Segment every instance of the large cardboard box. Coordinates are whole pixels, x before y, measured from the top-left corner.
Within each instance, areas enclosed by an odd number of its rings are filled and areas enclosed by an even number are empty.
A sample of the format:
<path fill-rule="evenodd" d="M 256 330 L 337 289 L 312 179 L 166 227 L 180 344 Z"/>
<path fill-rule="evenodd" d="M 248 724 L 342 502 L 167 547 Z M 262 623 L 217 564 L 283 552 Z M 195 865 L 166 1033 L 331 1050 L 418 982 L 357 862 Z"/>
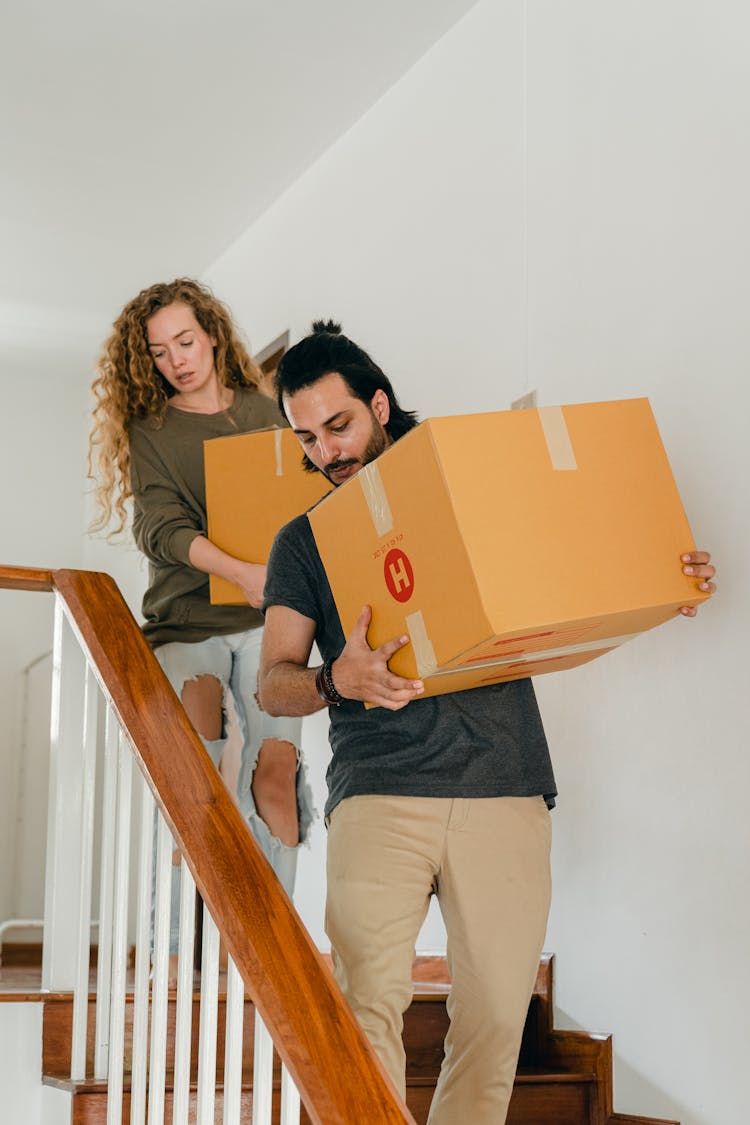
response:
<path fill-rule="evenodd" d="M 209 538 L 218 546 L 233 556 L 249 562 L 266 563 L 275 533 L 286 523 L 317 502 L 332 486 L 321 474 L 304 472 L 300 444 L 291 430 L 276 428 L 212 439 L 204 441 L 204 460 Z M 210 596 L 212 604 L 242 604 L 246 600 L 240 589 L 230 582 L 212 575 L 210 579 Z"/>
<path fill-rule="evenodd" d="M 569 668 L 588 661 L 706 599 L 696 580 L 682 575 L 680 555 L 695 546 L 648 400 L 630 400 L 431 419 L 419 425 L 310 512 L 309 518 L 347 636 L 365 605 L 372 605 L 371 648 L 407 632 L 412 643 L 393 657 L 389 667 L 401 676 L 423 678 L 426 696 Z"/>

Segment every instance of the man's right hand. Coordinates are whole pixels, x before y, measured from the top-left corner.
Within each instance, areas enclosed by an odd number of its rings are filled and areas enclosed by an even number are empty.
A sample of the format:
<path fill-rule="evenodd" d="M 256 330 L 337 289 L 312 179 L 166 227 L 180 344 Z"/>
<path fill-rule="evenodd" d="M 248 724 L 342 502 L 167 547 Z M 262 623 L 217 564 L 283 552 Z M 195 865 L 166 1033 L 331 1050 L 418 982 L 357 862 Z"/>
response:
<path fill-rule="evenodd" d="M 407 634 L 386 642 L 374 650 L 369 647 L 367 640 L 367 632 L 371 619 L 371 607 L 365 606 L 347 641 L 341 655 L 332 664 L 332 676 L 336 689 L 344 698 L 366 702 L 394 711 L 400 710 L 425 691 L 422 680 L 409 680 L 394 674 L 388 669 L 388 662 L 395 653 L 411 642 Z"/>

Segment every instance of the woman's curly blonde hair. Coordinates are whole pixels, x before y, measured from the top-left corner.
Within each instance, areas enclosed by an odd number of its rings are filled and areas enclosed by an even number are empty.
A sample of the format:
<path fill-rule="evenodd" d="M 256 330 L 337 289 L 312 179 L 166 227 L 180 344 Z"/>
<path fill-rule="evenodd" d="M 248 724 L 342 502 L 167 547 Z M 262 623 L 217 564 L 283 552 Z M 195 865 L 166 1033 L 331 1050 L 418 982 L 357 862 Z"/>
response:
<path fill-rule="evenodd" d="M 157 311 L 176 302 L 188 304 L 203 329 L 216 341 L 215 364 L 219 380 L 227 387 L 258 387 L 262 375 L 240 339 L 228 308 L 205 286 L 190 278 L 179 278 L 169 283 L 157 283 L 142 291 L 125 306 L 113 325 L 112 333 L 104 345 L 97 367 L 97 376 L 92 386 L 95 399 L 88 460 L 88 476 L 97 482 L 95 494 L 100 513 L 90 527 L 92 531 L 102 531 L 114 521 L 113 536 L 123 531 L 127 520 L 126 502 L 131 495 L 128 428 L 132 419 L 150 417 L 161 423 L 174 390 L 158 372 L 148 348 L 146 323 Z"/>

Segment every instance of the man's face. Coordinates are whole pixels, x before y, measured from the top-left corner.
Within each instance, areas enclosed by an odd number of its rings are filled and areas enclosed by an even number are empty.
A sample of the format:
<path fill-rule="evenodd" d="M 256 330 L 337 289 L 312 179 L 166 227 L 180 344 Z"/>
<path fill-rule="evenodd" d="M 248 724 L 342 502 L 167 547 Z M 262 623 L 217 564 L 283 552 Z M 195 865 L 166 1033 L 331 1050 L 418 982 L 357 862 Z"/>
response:
<path fill-rule="evenodd" d="M 376 391 L 369 405 L 354 396 L 340 374 L 332 372 L 283 400 L 288 421 L 299 439 L 308 458 L 334 485 L 338 486 L 383 452 L 392 442 L 384 427 L 389 420 L 390 404 L 383 390 Z"/>

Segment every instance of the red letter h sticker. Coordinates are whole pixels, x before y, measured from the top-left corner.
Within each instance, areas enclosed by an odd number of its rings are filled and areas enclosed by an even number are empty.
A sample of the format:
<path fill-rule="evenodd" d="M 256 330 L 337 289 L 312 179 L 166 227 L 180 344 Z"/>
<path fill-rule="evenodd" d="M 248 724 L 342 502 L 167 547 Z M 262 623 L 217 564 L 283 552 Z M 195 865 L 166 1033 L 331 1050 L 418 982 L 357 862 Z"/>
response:
<path fill-rule="evenodd" d="M 414 576 L 411 564 L 405 553 L 399 549 L 394 549 L 387 553 L 384 564 L 384 576 L 387 587 L 392 597 L 399 602 L 405 602 L 412 596 L 414 588 Z"/>

